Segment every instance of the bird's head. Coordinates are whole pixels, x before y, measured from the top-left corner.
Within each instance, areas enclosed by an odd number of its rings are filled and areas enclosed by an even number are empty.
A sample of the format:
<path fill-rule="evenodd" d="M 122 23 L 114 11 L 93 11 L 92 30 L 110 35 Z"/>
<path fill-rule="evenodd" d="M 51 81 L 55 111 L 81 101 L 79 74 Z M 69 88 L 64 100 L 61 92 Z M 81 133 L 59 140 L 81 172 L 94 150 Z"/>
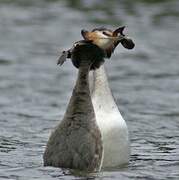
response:
<path fill-rule="evenodd" d="M 122 41 L 120 40 L 124 39 L 125 35 L 124 36 L 123 31 L 125 27 L 124 26 L 119 28 L 114 31 L 111 30 L 106 28 L 96 28 L 91 31 L 83 30 L 85 29 L 81 30 L 81 33 L 84 39 L 89 40 L 90 40 L 94 41 L 98 39 L 98 40 L 102 39 L 100 40 L 118 41 Z"/>
<path fill-rule="evenodd" d="M 91 31 L 88 31 L 83 29 L 81 32 L 82 35 L 84 39 L 90 41 L 94 44 L 101 48 L 101 49 L 105 50 L 108 58 L 110 57 L 112 53 L 119 43 L 121 43 L 124 48 L 129 49 L 133 49 L 135 45 L 131 39 L 127 38 L 125 34 L 123 32 L 125 28 L 125 26 L 123 26 L 118 28 L 113 31 L 109 29 L 105 28 L 96 28 Z"/>

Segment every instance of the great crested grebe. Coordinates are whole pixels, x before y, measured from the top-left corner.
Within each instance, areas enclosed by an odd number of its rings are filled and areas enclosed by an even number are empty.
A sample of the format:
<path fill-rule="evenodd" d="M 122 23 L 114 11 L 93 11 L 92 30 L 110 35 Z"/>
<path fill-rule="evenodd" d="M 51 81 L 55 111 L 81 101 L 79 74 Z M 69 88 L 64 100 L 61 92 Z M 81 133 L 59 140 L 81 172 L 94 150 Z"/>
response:
<path fill-rule="evenodd" d="M 91 83 L 92 84 L 91 89 L 91 97 L 97 124 L 99 128 L 102 135 L 103 153 L 102 161 L 101 165 L 103 168 L 108 167 L 114 167 L 123 165 L 128 163 L 130 153 L 129 142 L 127 125 L 126 124 L 120 113 L 110 90 L 107 77 L 104 66 L 102 65 L 103 61 L 96 61 L 91 67 L 91 69 L 94 69 L 93 76 Z M 125 36 L 123 33 L 124 27 L 121 27 L 113 31 L 105 28 L 97 28 L 90 31 L 82 30 L 81 33 L 83 37 L 85 42 L 93 44 L 97 46 L 104 51 L 104 56 L 109 59 L 114 50 L 120 42 L 124 47 L 128 49 L 133 49 L 134 45 L 133 41 Z M 76 43 L 72 48 L 67 51 L 63 51 L 57 63 L 61 65 L 65 62 L 66 58 L 71 58 L 73 50 L 76 46 Z M 72 63 L 77 67 L 79 67 L 79 65 L 76 61 Z"/>
<path fill-rule="evenodd" d="M 71 52 L 71 58 L 74 64 L 78 64 L 78 75 L 75 86 L 66 111 L 65 115 L 60 123 L 51 134 L 46 147 L 43 158 L 45 166 L 51 166 L 65 168 L 75 169 L 89 172 L 98 171 L 100 170 L 102 162 L 103 146 L 101 135 L 101 133 L 97 124 L 93 106 L 92 104 L 89 86 L 89 77 L 88 77 L 91 66 L 95 61 L 103 61 L 104 53 L 99 47 L 91 43 L 87 42 L 83 40 L 75 43 Z"/>
<path fill-rule="evenodd" d="M 108 80 L 104 65 L 102 65 L 99 69 L 95 69 L 93 73 L 92 83 L 91 88 L 91 93 L 92 101 L 97 121 L 99 127 L 102 134 L 103 146 L 104 149 L 102 166 L 103 168 L 108 167 L 114 167 L 123 165 L 128 163 L 130 154 L 129 140 L 128 133 L 128 129 L 125 121 L 121 115 L 120 111 L 119 111 L 112 94 L 108 82 Z M 80 31 L 85 40 L 90 40 L 97 45 L 106 52 L 106 57 L 109 58 L 118 44 L 121 43 L 125 48 L 130 49 L 134 48 L 134 44 L 132 40 L 126 37 L 123 33 L 125 27 L 121 27 L 113 31 L 105 28 L 100 28 L 94 29 L 90 32 L 85 30 Z"/>

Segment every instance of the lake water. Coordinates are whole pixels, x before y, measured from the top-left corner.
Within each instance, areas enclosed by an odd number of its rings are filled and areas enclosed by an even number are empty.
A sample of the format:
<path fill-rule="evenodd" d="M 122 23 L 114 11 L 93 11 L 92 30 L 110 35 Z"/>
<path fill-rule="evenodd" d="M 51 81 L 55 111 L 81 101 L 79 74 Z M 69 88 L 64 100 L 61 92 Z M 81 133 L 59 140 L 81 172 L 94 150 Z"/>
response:
<path fill-rule="evenodd" d="M 11 1 L 0 0 L 0 179 L 21 180 L 39 179 L 43 180 L 76 179 L 117 179 L 126 180 L 130 179 L 151 180 L 179 180 L 179 33 L 179 1 L 175 0 L 155 1 L 133 0 L 91 1 L 51 1 L 45 0 L 33 1 L 17 0 Z M 59 122 L 62 118 L 69 100 L 75 81 L 77 70 L 72 66 L 70 61 L 65 63 L 62 67 L 55 66 L 60 51 L 68 48 L 76 41 L 81 39 L 80 31 L 85 28 L 90 30 L 96 27 L 105 26 L 114 28 L 122 25 L 127 25 L 126 32 L 135 41 L 136 45 L 134 50 L 129 51 L 119 46 L 110 60 L 106 60 L 106 66 L 109 76 L 110 86 L 117 101 L 120 110 L 127 123 L 130 132 L 131 146 L 131 157 L 128 167 L 105 170 L 99 173 L 85 176 L 74 176 L 69 171 L 51 167 L 43 167 L 42 157 L 50 132 Z"/>

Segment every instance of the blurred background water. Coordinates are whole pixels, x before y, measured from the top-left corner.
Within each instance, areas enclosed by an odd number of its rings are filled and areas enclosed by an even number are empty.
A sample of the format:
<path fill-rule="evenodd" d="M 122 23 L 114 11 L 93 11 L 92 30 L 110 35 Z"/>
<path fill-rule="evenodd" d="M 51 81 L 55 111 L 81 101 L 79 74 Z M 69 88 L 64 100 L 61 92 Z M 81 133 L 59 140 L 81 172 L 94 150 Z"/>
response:
<path fill-rule="evenodd" d="M 94 0 L 90 1 L 84 0 L 52 0 L 28 0 L 0 0 L 0 179 L 16 179 L 20 180 L 39 179 L 86 179 L 86 177 L 73 176 L 66 170 L 49 167 L 43 167 L 42 157 L 46 143 L 51 131 L 63 116 L 72 91 L 76 76 L 77 70 L 72 66 L 70 61 L 65 63 L 61 68 L 56 66 L 57 58 L 61 51 L 70 48 L 73 42 L 82 39 L 80 33 L 81 29 L 91 29 L 102 26 L 113 28 L 123 25 L 127 26 L 125 33 L 129 34 L 136 44 L 135 50 L 129 51 L 119 46 L 110 60 L 105 60 L 110 82 L 110 86 L 117 101 L 119 108 L 129 127 L 131 143 L 131 157 L 129 166 L 121 169 L 115 169 L 105 170 L 97 174 L 88 175 L 88 179 L 121 179 L 170 180 L 179 180 L 179 53 L 179 1 L 175 0 Z"/>

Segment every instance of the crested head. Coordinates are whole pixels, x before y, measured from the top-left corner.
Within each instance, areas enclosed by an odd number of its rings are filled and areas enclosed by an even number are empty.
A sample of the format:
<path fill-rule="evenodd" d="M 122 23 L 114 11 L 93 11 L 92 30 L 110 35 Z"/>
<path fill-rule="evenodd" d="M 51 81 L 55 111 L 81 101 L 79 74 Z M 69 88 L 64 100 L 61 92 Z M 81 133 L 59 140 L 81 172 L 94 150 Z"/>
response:
<path fill-rule="evenodd" d="M 110 58 L 112 53 L 119 43 L 121 43 L 124 48 L 129 49 L 133 49 L 135 45 L 132 40 L 127 38 L 125 34 L 123 32 L 125 28 L 125 26 L 121 26 L 113 31 L 113 30 L 106 28 L 102 27 L 93 29 L 92 31 L 82 30 L 81 33 L 84 39 L 87 40 L 91 41 L 92 43 L 96 45 L 100 48 L 104 50 L 106 53 L 106 57 L 109 58 Z"/>
<path fill-rule="evenodd" d="M 116 47 L 121 41 L 121 40 L 125 38 L 125 35 L 123 34 L 124 26 L 118 28 L 113 31 L 107 28 L 102 27 L 93 29 L 92 31 L 82 30 L 81 33 L 84 39 L 86 40 L 90 40 L 93 44 L 97 45 L 97 46 L 105 51 L 107 57 L 109 58 Z"/>

